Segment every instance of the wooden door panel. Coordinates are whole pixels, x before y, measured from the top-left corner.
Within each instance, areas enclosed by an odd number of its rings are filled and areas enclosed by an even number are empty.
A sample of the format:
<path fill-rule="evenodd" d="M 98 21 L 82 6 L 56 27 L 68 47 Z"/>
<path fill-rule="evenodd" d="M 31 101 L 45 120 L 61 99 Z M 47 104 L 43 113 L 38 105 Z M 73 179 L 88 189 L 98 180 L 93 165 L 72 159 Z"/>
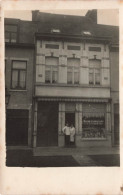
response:
<path fill-rule="evenodd" d="M 39 102 L 38 107 L 38 113 L 37 130 L 37 146 L 57 146 L 58 144 L 58 103 L 52 102 Z"/>

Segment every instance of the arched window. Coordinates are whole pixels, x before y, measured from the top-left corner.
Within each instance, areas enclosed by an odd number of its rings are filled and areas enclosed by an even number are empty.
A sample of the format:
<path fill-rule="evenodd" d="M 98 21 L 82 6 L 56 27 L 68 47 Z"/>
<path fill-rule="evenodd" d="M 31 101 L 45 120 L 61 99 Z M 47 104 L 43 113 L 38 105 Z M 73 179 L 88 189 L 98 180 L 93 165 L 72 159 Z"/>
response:
<path fill-rule="evenodd" d="M 59 58 L 55 57 L 46 57 L 45 60 L 45 65 L 46 63 L 45 70 L 45 83 L 57 83 L 58 81 L 58 70 Z"/>

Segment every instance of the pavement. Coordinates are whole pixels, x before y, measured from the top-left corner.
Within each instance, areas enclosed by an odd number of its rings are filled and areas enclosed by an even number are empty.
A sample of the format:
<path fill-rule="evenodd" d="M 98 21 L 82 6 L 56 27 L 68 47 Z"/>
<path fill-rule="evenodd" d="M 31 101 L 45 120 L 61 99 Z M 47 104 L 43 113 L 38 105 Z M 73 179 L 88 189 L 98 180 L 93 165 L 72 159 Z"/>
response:
<path fill-rule="evenodd" d="M 120 166 L 120 161 L 119 148 L 115 147 L 109 148 L 97 148 L 93 147 L 89 148 L 61 148 L 55 147 L 51 148 L 36 148 L 32 150 L 33 149 L 27 148 L 21 148 L 17 147 L 19 148 L 11 148 L 7 149 L 6 162 L 6 166 L 13 167 L 94 167 L 103 166 L 107 167 L 112 166 Z"/>

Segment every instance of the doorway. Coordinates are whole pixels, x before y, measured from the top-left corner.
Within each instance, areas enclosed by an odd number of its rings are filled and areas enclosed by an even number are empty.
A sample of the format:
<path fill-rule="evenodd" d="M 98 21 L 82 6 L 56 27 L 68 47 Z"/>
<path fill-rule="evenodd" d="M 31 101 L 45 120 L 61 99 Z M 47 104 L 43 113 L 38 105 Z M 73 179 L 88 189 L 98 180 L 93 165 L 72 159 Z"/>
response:
<path fill-rule="evenodd" d="M 37 146 L 42 147 L 54 146 L 58 146 L 58 103 L 56 102 L 38 102 L 38 109 L 37 126 Z"/>
<path fill-rule="evenodd" d="M 67 122 L 69 126 L 73 125 L 75 128 L 75 113 L 73 112 L 66 112 L 65 115 L 65 125 Z M 75 135 L 74 137 L 74 141 L 70 142 L 69 140 L 69 146 L 71 147 L 75 147 Z"/>
<path fill-rule="evenodd" d="M 65 114 L 65 124 L 68 123 L 68 125 L 74 124 L 73 125 L 75 128 L 75 113 L 67 112 Z"/>

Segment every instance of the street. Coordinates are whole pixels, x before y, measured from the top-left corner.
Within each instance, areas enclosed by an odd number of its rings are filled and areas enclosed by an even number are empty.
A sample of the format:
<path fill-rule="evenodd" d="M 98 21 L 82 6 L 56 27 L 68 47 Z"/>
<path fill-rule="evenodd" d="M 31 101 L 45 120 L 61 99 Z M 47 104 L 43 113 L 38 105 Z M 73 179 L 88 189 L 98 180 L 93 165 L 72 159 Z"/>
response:
<path fill-rule="evenodd" d="M 87 155 L 81 153 L 75 152 L 77 153 L 73 152 L 69 153 L 70 149 L 68 149 L 68 152 L 64 153 L 50 154 L 45 152 L 45 154 L 43 153 L 39 156 L 40 155 L 36 156 L 33 155 L 33 151 L 30 149 L 27 150 L 23 149 L 10 149 L 12 150 L 7 150 L 6 165 L 6 166 L 13 167 L 89 167 L 94 166 L 92 167 L 105 166 L 107 167 L 112 166 L 120 166 L 120 156 L 118 153 L 106 154 L 94 154 L 92 151 L 91 153 Z"/>

